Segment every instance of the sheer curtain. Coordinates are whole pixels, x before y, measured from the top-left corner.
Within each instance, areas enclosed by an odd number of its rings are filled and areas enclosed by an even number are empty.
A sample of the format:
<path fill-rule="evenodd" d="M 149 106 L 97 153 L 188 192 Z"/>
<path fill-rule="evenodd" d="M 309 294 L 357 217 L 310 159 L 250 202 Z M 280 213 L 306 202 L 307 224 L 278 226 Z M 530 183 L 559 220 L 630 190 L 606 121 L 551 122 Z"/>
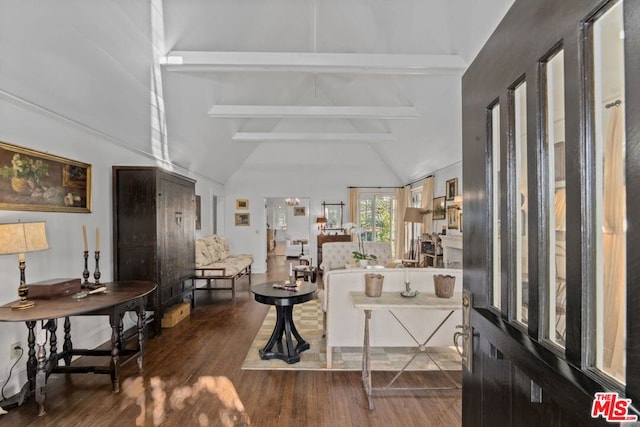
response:
<path fill-rule="evenodd" d="M 360 227 L 360 221 L 358 217 L 359 207 L 359 192 L 358 188 L 350 188 L 349 191 L 348 209 L 349 215 L 349 222 L 356 227 Z"/>
<path fill-rule="evenodd" d="M 625 220 L 626 216 L 624 147 L 623 119 L 620 108 L 612 108 L 604 148 L 604 175 L 603 202 L 604 215 L 603 222 L 603 236 L 604 264 L 603 268 L 604 306 L 603 314 L 604 338 L 603 358 L 604 366 L 611 374 L 624 379 L 625 327 L 625 311 L 626 252 Z"/>
<path fill-rule="evenodd" d="M 411 193 L 410 186 L 396 189 L 397 206 L 396 225 L 397 234 L 395 252 L 395 258 L 404 258 L 409 249 L 409 243 L 407 239 L 408 234 L 407 225 L 404 221 L 404 214 L 405 208 L 409 205 L 411 198 Z"/>

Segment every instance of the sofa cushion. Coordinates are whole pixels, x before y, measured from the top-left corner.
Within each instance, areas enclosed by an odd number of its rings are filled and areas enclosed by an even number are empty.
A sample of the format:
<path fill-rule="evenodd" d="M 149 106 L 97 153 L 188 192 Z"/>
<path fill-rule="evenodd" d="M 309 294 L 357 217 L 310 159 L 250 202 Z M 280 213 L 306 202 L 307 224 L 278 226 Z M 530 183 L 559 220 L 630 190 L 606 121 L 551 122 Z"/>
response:
<path fill-rule="evenodd" d="M 200 267 L 211 264 L 213 261 L 208 247 L 204 240 L 198 238 L 195 243 L 195 261 L 196 267 Z"/>

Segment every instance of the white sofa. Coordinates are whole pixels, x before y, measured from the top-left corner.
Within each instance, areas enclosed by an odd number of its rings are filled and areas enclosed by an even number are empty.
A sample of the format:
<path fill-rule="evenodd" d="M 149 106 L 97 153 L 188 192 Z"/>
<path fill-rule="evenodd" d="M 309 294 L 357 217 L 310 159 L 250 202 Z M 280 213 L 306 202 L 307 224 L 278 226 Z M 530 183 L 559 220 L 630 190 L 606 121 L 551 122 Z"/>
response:
<path fill-rule="evenodd" d="M 324 290 L 318 293 L 325 313 L 327 368 L 332 366 L 332 347 L 344 346 L 353 347 L 362 347 L 364 336 L 364 310 L 354 308 L 350 298 L 350 292 L 364 292 L 365 286 L 364 274 L 373 272 L 384 274 L 383 292 L 400 292 L 405 290 L 404 279 L 406 270 L 411 283 L 411 288 L 423 293 L 435 294 L 433 280 L 433 276 L 439 274 L 456 276 L 454 299 L 459 300 L 462 308 L 462 270 L 435 268 L 393 268 L 389 269 L 355 269 L 333 270 L 324 275 Z M 371 320 L 370 341 L 372 346 L 403 347 L 415 346 L 415 343 L 398 322 L 386 311 L 381 310 L 374 313 Z M 429 311 L 418 309 L 401 309 L 395 314 L 405 323 L 421 345 L 429 335 L 444 318 L 444 311 Z M 462 313 L 459 309 L 451 316 L 429 342 L 427 346 L 452 346 L 455 326 L 462 323 Z"/>
<path fill-rule="evenodd" d="M 301 255 L 310 255 L 310 245 L 308 240 L 288 239 L 284 242 L 286 243 L 285 250 L 285 257 L 297 257 Z M 303 241 L 306 243 L 299 243 Z"/>
<path fill-rule="evenodd" d="M 325 272 L 337 269 L 344 269 L 346 264 L 350 263 L 353 258 L 352 252 L 361 250 L 357 242 L 331 242 L 322 244 L 322 265 L 319 267 Z M 367 254 L 371 254 L 376 256 L 376 260 L 369 261 L 369 264 L 387 266 L 393 261 L 391 247 L 390 243 L 374 242 L 364 242 L 364 248 Z"/>

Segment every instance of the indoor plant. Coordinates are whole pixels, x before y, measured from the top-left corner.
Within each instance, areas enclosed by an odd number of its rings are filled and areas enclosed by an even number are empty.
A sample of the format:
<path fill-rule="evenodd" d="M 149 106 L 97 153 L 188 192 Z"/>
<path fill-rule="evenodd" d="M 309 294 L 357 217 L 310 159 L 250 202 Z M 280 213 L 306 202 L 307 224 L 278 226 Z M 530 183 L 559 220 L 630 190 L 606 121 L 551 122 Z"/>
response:
<path fill-rule="evenodd" d="M 352 253 L 353 259 L 357 262 L 363 267 L 367 265 L 369 260 L 377 260 L 376 256 L 372 254 L 367 254 L 364 246 L 364 242 L 362 237 L 363 231 L 361 228 L 357 228 L 356 231 L 358 243 L 358 251 L 353 251 Z"/>

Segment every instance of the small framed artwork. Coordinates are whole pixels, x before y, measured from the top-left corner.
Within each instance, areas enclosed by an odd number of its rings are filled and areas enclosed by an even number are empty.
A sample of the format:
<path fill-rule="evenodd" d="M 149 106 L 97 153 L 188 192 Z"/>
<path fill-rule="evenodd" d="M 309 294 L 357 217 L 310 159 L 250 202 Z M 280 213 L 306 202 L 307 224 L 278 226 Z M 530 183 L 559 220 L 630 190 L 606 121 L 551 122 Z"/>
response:
<path fill-rule="evenodd" d="M 295 207 L 293 208 L 293 212 L 294 216 L 305 216 L 306 212 L 306 207 L 302 206 L 300 207 Z"/>
<path fill-rule="evenodd" d="M 454 178 L 446 181 L 446 200 L 448 201 L 452 201 L 458 194 L 458 178 Z"/>
<path fill-rule="evenodd" d="M 247 199 L 236 199 L 236 209 L 241 210 L 248 210 L 249 208 L 249 200 Z"/>
<path fill-rule="evenodd" d="M 446 219 L 446 196 L 442 196 L 433 199 L 433 211 L 432 220 L 442 220 Z"/>
<path fill-rule="evenodd" d="M 447 207 L 447 228 L 450 229 L 458 229 L 459 227 L 459 214 L 457 206 L 451 206 Z"/>
<path fill-rule="evenodd" d="M 200 231 L 201 227 L 201 196 L 199 195 L 195 195 L 195 229 Z"/>
<path fill-rule="evenodd" d="M 250 214 L 248 213 L 235 213 L 235 226 L 250 226 Z"/>

